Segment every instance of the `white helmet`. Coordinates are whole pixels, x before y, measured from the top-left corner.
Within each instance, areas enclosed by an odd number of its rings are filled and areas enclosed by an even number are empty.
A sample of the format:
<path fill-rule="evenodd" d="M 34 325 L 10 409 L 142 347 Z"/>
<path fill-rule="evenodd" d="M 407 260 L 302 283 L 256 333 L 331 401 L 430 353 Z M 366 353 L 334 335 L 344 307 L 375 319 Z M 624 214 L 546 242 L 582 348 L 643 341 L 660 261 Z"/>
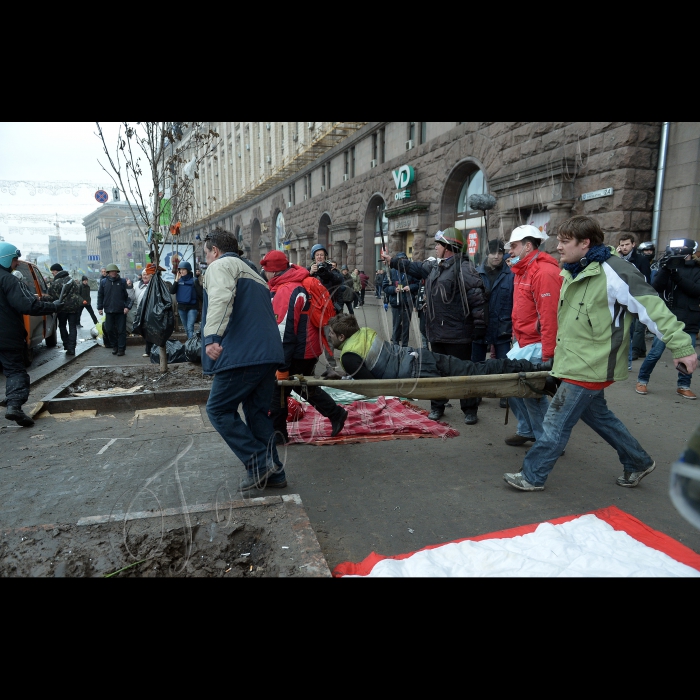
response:
<path fill-rule="evenodd" d="M 510 243 L 519 241 L 526 237 L 530 237 L 544 241 L 548 238 L 547 234 L 541 231 L 536 227 L 532 225 L 522 225 L 515 228 L 512 232 L 509 241 Z"/>

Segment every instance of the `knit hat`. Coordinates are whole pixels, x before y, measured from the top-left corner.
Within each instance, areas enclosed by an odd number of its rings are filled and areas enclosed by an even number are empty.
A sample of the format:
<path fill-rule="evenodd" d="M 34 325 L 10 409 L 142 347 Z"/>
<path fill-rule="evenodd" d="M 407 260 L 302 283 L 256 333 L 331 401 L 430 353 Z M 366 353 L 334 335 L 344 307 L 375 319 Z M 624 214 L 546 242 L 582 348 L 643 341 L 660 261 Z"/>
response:
<path fill-rule="evenodd" d="M 83 275 L 81 279 L 81 281 L 88 281 L 88 277 L 84 275 Z"/>
<path fill-rule="evenodd" d="M 51 264 L 50 271 L 63 271 L 63 268 L 60 264 L 56 263 L 52 265 Z"/>
<path fill-rule="evenodd" d="M 261 267 L 268 272 L 279 272 L 285 270 L 289 267 L 289 261 L 282 251 L 274 250 L 266 254 L 260 262 Z"/>

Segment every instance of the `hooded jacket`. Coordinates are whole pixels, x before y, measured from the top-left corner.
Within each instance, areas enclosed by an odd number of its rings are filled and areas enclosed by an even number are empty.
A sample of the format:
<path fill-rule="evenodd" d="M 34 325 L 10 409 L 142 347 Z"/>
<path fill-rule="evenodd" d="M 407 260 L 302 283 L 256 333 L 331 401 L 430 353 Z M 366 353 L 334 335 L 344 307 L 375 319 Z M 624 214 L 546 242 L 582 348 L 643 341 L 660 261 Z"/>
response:
<path fill-rule="evenodd" d="M 513 289 L 514 274 L 504 261 L 495 279 L 492 284 L 484 262 L 477 269 L 484 284 L 489 303 L 488 326 L 484 341 L 478 341 L 489 345 L 510 341 L 512 334 Z"/>
<path fill-rule="evenodd" d="M 23 315 L 39 316 L 52 314 L 56 310 L 53 303 L 41 301 L 19 280 L 6 268 L 0 266 L 0 350 L 21 351 L 26 347 L 27 332 L 25 327 Z"/>
<path fill-rule="evenodd" d="M 543 251 L 535 250 L 510 268 L 514 275 L 513 309 L 512 314 L 513 335 L 521 347 L 542 342 L 542 359 L 550 359 L 554 356 L 557 334 L 557 314 L 560 290 L 562 283 L 558 262 L 550 255 Z"/>
<path fill-rule="evenodd" d="M 307 291 L 301 282 L 309 276 L 309 271 L 292 263 L 286 271 L 268 281 L 272 298 L 272 306 L 284 351 L 284 365 L 279 369 L 288 371 L 293 359 L 316 359 L 322 354 L 320 330 L 309 323 L 309 313 L 310 301 Z"/>
<path fill-rule="evenodd" d="M 484 338 L 488 319 L 488 307 L 483 283 L 480 276 L 467 256 L 454 255 L 441 261 L 403 262 L 400 266 L 395 257 L 391 261 L 391 268 L 401 270 L 419 280 L 425 279 L 426 305 L 425 309 L 426 321 L 426 335 L 430 343 L 467 344 L 475 340 L 475 327 L 477 331 L 477 338 Z"/>
<path fill-rule="evenodd" d="M 676 359 L 693 354 L 694 350 L 689 336 L 683 330 L 684 326 L 669 310 L 638 269 L 614 254 L 604 262 L 590 262 L 574 279 L 567 269 L 561 271 L 563 282 L 559 301 L 557 343 L 552 374 L 563 379 L 599 383 L 628 379 L 629 328 L 631 323 L 631 314 L 638 314 L 639 320 L 657 337 L 665 343 Z"/>
<path fill-rule="evenodd" d="M 234 253 L 226 253 L 209 265 L 203 280 L 204 295 L 201 326 L 202 344 L 202 369 L 204 374 L 210 375 L 235 368 L 265 364 L 272 364 L 278 367 L 284 363 L 284 353 L 270 298 L 270 290 L 257 271 Z M 223 350 L 216 362 L 206 355 L 206 346 L 214 342 L 219 343 Z"/>

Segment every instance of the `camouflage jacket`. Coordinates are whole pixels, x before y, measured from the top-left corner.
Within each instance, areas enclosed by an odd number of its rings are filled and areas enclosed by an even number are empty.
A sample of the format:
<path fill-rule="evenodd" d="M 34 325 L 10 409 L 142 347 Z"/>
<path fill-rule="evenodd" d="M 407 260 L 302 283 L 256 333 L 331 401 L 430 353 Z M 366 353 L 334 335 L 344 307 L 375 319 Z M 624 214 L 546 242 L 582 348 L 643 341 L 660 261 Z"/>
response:
<path fill-rule="evenodd" d="M 53 301 L 58 300 L 64 285 L 71 283 L 71 286 L 67 289 L 62 301 L 65 304 L 62 310 L 65 313 L 71 313 L 80 311 L 83 306 L 83 301 L 80 292 L 80 283 L 72 279 L 67 271 L 64 270 L 57 273 L 53 280 L 49 283 L 48 287 L 47 296 Z"/>

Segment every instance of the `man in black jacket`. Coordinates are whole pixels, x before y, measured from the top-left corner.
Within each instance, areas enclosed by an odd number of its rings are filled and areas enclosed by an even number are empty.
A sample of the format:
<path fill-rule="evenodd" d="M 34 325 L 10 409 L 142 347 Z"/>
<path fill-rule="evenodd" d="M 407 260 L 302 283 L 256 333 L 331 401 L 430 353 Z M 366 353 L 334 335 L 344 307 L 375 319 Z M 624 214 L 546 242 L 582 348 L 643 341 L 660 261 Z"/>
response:
<path fill-rule="evenodd" d="M 100 284 L 98 292 L 98 314 L 102 315 L 104 309 L 106 317 L 105 323 L 106 329 L 105 335 L 109 337 L 112 354 L 120 356 L 125 355 L 126 341 L 126 317 L 133 303 L 127 292 L 126 281 L 119 276 L 120 271 L 116 264 L 111 264 L 106 267 L 108 275 Z"/>
<path fill-rule="evenodd" d="M 472 341 L 484 338 L 486 334 L 488 309 L 483 281 L 468 256 L 462 230 L 451 227 L 443 231 L 438 231 L 435 236 L 435 247 L 436 261 L 412 262 L 405 260 L 392 260 L 392 256 L 382 251 L 382 257 L 392 268 L 401 270 L 418 279 L 425 279 L 426 307 L 426 333 L 432 352 L 455 357 L 461 360 L 471 360 Z M 471 425 L 477 423 L 478 398 L 460 399 L 460 406 L 464 414 L 466 424 Z M 447 399 L 433 399 L 429 419 L 439 420 L 444 412 Z"/>
<path fill-rule="evenodd" d="M 12 271 L 17 268 L 21 252 L 14 246 L 5 242 L 0 242 L 0 330 L 0 368 L 6 376 L 6 398 L 7 410 L 4 418 L 14 421 L 25 428 L 34 424 L 33 419 L 25 414 L 22 409 L 23 404 L 28 400 L 30 380 L 24 364 L 24 354 L 27 348 L 26 341 L 27 336 L 23 315 L 42 316 L 61 311 L 63 304 L 40 301 L 22 282 L 12 275 Z"/>
<path fill-rule="evenodd" d="M 651 278 L 650 259 L 645 255 L 639 252 L 636 247 L 636 239 L 633 233 L 624 233 L 619 238 L 617 250 L 618 254 L 636 267 L 644 276 L 647 283 L 651 283 Z M 628 366 L 631 370 L 631 362 L 642 357 L 646 357 L 645 327 L 634 314 L 630 330 L 630 350 Z"/>
<path fill-rule="evenodd" d="M 700 265 L 693 257 L 696 241 L 689 239 L 672 240 L 666 250 L 666 254 L 659 262 L 659 269 L 652 282 L 652 286 L 662 297 L 673 314 L 685 325 L 684 329 L 689 335 L 694 348 L 697 334 L 700 329 Z M 648 354 L 640 368 L 635 391 L 642 395 L 647 395 L 647 386 L 652 372 L 667 345 L 656 337 Z M 678 370 L 677 393 L 682 398 L 693 400 L 698 398 L 690 389 L 692 375 Z"/>
<path fill-rule="evenodd" d="M 63 269 L 60 264 L 56 263 L 49 268 L 54 279 L 48 285 L 47 293 L 42 299 L 46 301 L 53 301 L 58 300 L 65 286 L 63 301 L 64 307 L 58 315 L 58 324 L 64 349 L 67 355 L 75 355 L 77 340 L 77 327 L 82 307 L 82 299 L 78 283 L 70 277 L 69 273 Z"/>

